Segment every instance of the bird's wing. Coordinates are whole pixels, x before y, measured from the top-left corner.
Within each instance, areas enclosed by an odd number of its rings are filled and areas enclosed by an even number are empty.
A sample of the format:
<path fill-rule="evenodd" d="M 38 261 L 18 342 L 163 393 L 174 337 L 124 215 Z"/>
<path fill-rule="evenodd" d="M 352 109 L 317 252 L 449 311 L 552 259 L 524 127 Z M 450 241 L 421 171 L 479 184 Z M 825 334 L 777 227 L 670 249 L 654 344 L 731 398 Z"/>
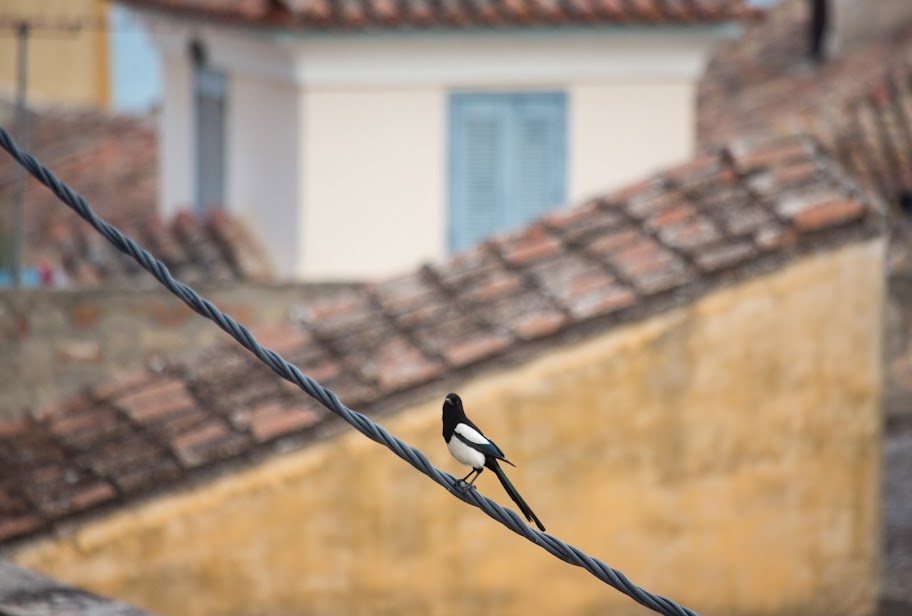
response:
<path fill-rule="evenodd" d="M 512 465 L 506 458 L 502 450 L 492 441 L 486 437 L 476 428 L 464 423 L 459 423 L 454 430 L 454 435 L 461 441 L 468 446 L 486 455 L 503 461 Z"/>

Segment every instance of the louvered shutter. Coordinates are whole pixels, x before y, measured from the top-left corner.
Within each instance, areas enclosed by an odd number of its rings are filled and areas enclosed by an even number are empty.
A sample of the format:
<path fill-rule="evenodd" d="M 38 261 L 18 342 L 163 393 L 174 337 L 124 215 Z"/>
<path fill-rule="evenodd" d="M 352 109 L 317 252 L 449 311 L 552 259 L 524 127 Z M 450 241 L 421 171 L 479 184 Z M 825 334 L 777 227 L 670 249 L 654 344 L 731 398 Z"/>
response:
<path fill-rule="evenodd" d="M 527 93 L 517 94 L 453 94 L 450 103 L 449 228 L 449 249 L 454 252 L 473 246 L 493 234 L 518 228 L 563 202 L 565 195 L 566 161 L 566 96 L 560 93 Z"/>
<path fill-rule="evenodd" d="M 514 172 L 511 177 L 510 198 L 508 202 L 506 228 L 511 229 L 520 228 L 558 206 L 565 200 L 566 148 L 565 95 L 550 94 L 526 94 L 516 96 L 512 115 L 513 143 L 512 153 Z"/>
<path fill-rule="evenodd" d="M 454 95 L 451 112 L 450 227 L 449 239 L 450 249 L 456 251 L 475 245 L 501 226 L 508 184 L 507 169 L 508 152 L 506 142 L 509 110 L 502 96 L 485 94 L 471 95 Z"/>

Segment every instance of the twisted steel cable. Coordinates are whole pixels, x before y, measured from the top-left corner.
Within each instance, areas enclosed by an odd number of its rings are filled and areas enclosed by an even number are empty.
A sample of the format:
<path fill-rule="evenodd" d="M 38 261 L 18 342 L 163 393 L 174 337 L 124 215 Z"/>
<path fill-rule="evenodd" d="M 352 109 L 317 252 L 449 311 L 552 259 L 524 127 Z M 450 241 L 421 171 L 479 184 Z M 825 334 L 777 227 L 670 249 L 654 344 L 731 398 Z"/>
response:
<path fill-rule="evenodd" d="M 298 386 L 328 409 L 339 416 L 368 438 L 387 447 L 404 460 L 464 502 L 475 506 L 509 529 L 541 547 L 564 562 L 584 568 L 597 578 L 649 609 L 667 616 L 697 616 L 696 612 L 680 605 L 669 599 L 649 592 L 632 583 L 624 574 L 551 535 L 529 527 L 514 511 L 505 508 L 473 489 L 463 489 L 457 478 L 434 467 L 423 453 L 400 440 L 362 414 L 346 407 L 334 392 L 322 386 L 273 351 L 260 345 L 248 329 L 223 312 L 188 286 L 175 279 L 164 264 L 93 212 L 85 200 L 28 153 L 20 149 L 6 130 L 0 126 L 0 145 L 35 178 L 122 252 L 130 256 L 162 284 L 197 313 L 211 320 L 280 376 Z"/>

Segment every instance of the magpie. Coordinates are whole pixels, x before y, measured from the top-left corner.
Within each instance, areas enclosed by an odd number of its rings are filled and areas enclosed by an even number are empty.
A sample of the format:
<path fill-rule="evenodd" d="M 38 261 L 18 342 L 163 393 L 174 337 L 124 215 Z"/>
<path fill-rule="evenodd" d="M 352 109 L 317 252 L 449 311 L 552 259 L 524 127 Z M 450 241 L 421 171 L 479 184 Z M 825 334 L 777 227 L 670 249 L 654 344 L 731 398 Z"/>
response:
<path fill-rule="evenodd" d="M 545 527 L 520 495 L 499 465 L 498 460 L 515 467 L 513 463 L 506 459 L 502 450 L 492 441 L 483 435 L 482 431 L 465 415 L 462 401 L 456 393 L 449 393 L 444 400 L 442 417 L 443 427 L 442 434 L 451 455 L 462 464 L 473 468 L 459 483 L 463 483 L 474 474 L 473 478 L 467 485 L 472 486 L 485 467 L 489 468 L 496 474 L 504 489 L 528 520 L 535 523 L 541 531 L 545 531 Z"/>

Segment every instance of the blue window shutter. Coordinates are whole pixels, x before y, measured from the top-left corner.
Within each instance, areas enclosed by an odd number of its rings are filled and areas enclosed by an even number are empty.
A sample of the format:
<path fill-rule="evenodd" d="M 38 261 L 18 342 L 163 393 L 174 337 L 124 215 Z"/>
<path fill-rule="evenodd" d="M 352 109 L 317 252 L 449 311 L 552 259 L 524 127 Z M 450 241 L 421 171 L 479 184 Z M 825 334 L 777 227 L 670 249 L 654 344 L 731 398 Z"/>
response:
<path fill-rule="evenodd" d="M 524 94 L 516 97 L 513 113 L 513 155 L 515 171 L 513 175 L 507 214 L 507 229 L 520 228 L 563 203 L 565 198 L 566 158 L 566 111 L 565 94 Z"/>
<path fill-rule="evenodd" d="M 452 252 L 475 245 L 499 226 L 507 190 L 507 151 L 506 134 L 509 109 L 504 105 L 502 96 L 485 94 L 473 95 L 454 95 L 451 107 L 450 232 L 449 242 Z"/>
<path fill-rule="evenodd" d="M 473 246 L 492 234 L 518 228 L 563 202 L 565 198 L 566 158 L 566 96 L 561 93 L 526 93 L 518 94 L 467 93 L 451 95 L 450 108 L 449 223 L 448 244 L 452 252 Z"/>

